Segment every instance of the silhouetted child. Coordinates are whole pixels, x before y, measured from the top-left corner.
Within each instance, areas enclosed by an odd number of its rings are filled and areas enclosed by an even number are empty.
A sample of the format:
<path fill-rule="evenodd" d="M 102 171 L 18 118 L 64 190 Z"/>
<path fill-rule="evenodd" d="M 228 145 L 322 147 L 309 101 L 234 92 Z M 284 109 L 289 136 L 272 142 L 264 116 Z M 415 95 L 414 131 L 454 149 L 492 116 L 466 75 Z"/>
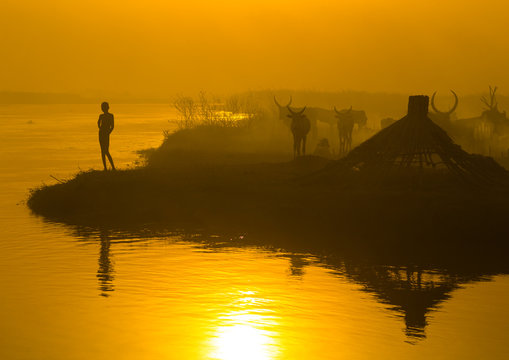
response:
<path fill-rule="evenodd" d="M 105 157 L 107 156 L 111 165 L 112 169 L 115 170 L 115 167 L 111 156 L 109 152 L 110 135 L 114 128 L 114 115 L 108 112 L 109 108 L 109 105 L 106 101 L 101 104 L 101 108 L 104 114 L 100 114 L 98 121 L 99 135 L 99 139 L 101 150 L 102 161 L 104 166 L 104 170 L 107 170 L 106 161 Z"/>

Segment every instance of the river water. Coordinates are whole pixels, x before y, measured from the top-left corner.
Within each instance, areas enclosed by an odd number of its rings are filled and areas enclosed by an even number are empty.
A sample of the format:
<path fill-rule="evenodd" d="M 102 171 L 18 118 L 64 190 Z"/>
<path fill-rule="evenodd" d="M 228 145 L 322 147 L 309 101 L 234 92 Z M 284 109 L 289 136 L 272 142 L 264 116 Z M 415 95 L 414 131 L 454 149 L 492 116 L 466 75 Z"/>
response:
<path fill-rule="evenodd" d="M 100 105 L 1 105 L 0 110 L 0 176 L 2 187 L 0 194 L 0 359 L 388 359 L 509 359 L 509 278 L 504 271 L 464 271 L 457 273 L 438 268 L 427 269 L 361 264 L 346 260 L 324 260 L 312 254 L 296 253 L 233 245 L 223 239 L 196 240 L 198 234 L 178 235 L 159 233 L 131 233 L 78 228 L 52 223 L 31 214 L 24 202 L 31 188 L 65 179 L 82 170 L 101 169 L 96 123 Z M 136 150 L 158 146 L 175 115 L 168 105 L 111 105 L 116 124 L 112 137 L 111 152 L 118 168 L 135 167 Z"/>

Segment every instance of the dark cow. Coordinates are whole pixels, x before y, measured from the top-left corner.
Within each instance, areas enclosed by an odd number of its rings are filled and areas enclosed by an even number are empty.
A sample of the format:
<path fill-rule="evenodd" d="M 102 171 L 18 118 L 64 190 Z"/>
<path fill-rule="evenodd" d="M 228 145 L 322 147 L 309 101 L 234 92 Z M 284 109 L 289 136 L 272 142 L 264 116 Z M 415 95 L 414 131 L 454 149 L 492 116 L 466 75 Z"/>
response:
<path fill-rule="evenodd" d="M 498 103 L 496 99 L 496 95 L 497 87 L 492 88 L 491 86 L 489 87 L 490 93 L 489 101 L 484 95 L 481 100 L 486 106 L 486 107 L 481 116 L 484 119 L 488 122 L 492 124 L 493 128 L 494 134 L 498 136 L 503 135 L 508 131 L 509 124 L 509 120 L 506 115 L 505 111 L 501 112 L 498 108 Z"/>
<path fill-rule="evenodd" d="M 330 125 L 331 129 L 332 129 L 336 122 L 334 112 L 330 110 L 317 107 L 306 107 L 306 115 L 309 120 L 311 128 L 311 138 L 316 139 L 318 135 L 318 122 L 326 123 Z M 274 95 L 274 101 L 279 111 L 279 119 L 286 122 L 287 117 L 290 113 L 288 109 L 292 102 L 292 97 L 290 97 L 290 102 L 285 106 L 281 106 Z"/>
<path fill-rule="evenodd" d="M 294 141 L 294 158 L 301 155 L 305 155 L 306 147 L 306 139 L 311 127 L 310 121 L 304 113 L 306 107 L 299 111 L 293 111 L 288 105 L 287 108 L 289 112 L 288 116 L 291 120 L 290 128 L 293 135 Z"/>
<path fill-rule="evenodd" d="M 352 142 L 352 136 L 353 130 L 355 123 L 355 119 L 354 114 L 352 108 L 346 110 L 338 111 L 335 106 L 334 109 L 335 113 L 336 111 L 337 125 L 339 137 L 339 156 L 342 157 L 346 155 L 350 151 Z"/>
<path fill-rule="evenodd" d="M 367 116 L 364 110 L 354 110 L 353 111 L 352 106 L 348 109 L 343 109 L 338 112 L 335 107 L 334 109 L 336 113 L 336 118 L 338 113 L 348 113 L 349 115 L 352 119 L 354 123 L 354 125 L 357 125 L 358 129 L 360 129 L 364 128 L 367 124 Z"/>

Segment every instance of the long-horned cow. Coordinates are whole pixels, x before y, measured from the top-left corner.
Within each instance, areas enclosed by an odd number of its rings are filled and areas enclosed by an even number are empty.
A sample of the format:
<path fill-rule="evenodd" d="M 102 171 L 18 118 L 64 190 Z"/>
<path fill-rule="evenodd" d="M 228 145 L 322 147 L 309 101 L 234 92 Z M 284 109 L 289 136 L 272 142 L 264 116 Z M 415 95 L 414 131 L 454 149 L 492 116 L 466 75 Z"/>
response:
<path fill-rule="evenodd" d="M 489 86 L 490 93 L 489 100 L 484 96 L 480 100 L 486 105 L 486 109 L 482 113 L 481 117 L 492 124 L 495 135 L 502 135 L 506 132 L 509 125 L 509 120 L 506 115 L 505 111 L 501 112 L 498 108 L 498 103 L 496 99 L 496 92 L 498 88 Z"/>
<path fill-rule="evenodd" d="M 339 156 L 341 157 L 345 155 L 350 151 L 352 142 L 352 134 L 355 123 L 355 119 L 353 115 L 352 108 L 345 110 L 339 111 L 334 107 L 337 119 L 337 125 L 339 137 Z"/>
<path fill-rule="evenodd" d="M 348 109 L 344 109 L 339 111 L 339 113 L 348 113 L 351 118 L 352 118 L 354 125 L 357 125 L 358 129 L 362 129 L 362 128 L 366 127 L 368 118 L 364 110 L 354 110 L 353 111 L 352 106 Z M 335 116 L 335 122 L 338 120 L 336 120 L 338 112 L 338 111 L 335 107 L 334 109 L 336 113 Z"/>
<path fill-rule="evenodd" d="M 301 155 L 305 155 L 306 147 L 306 139 L 311 127 L 310 121 L 304 113 L 306 107 L 299 111 L 293 111 L 288 105 L 287 107 L 289 113 L 287 116 L 291 119 L 291 123 L 290 128 L 293 135 L 294 141 L 294 158 Z"/>
<path fill-rule="evenodd" d="M 458 105 L 458 97 L 456 93 L 452 90 L 450 90 L 454 97 L 455 101 L 453 106 L 447 111 L 442 111 L 438 110 L 435 104 L 435 100 L 436 92 L 433 93 L 431 100 L 431 106 L 434 112 L 429 114 L 430 118 L 436 123 L 447 131 L 453 131 L 453 126 L 451 118 L 456 109 Z"/>
<path fill-rule="evenodd" d="M 502 149 L 506 150 L 506 138 L 509 131 L 509 119 L 508 119 L 505 111 L 500 111 L 498 107 L 498 103 L 496 99 L 496 92 L 498 88 L 489 86 L 489 99 L 484 96 L 481 98 L 481 102 L 486 106 L 481 115 L 480 120 L 476 125 L 474 129 L 474 138 L 476 142 L 477 148 L 481 153 L 487 153 L 491 155 L 493 151 L 497 152 Z"/>
<path fill-rule="evenodd" d="M 316 107 L 306 107 L 306 115 L 309 120 L 310 124 L 311 138 L 316 139 L 318 135 L 318 121 L 332 125 L 334 122 L 334 113 L 330 110 L 325 109 Z M 286 106 L 282 106 L 277 100 L 274 95 L 274 101 L 279 111 L 279 119 L 285 121 L 287 120 L 287 116 L 291 114 L 288 108 L 292 102 L 292 98 L 290 95 L 290 100 Z"/>

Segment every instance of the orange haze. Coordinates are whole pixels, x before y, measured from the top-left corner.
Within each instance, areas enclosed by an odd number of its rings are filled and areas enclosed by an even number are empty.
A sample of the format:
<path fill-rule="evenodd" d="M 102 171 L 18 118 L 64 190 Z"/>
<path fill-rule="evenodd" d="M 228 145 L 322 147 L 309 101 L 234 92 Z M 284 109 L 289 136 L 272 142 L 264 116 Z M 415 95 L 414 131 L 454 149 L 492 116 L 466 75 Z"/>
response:
<path fill-rule="evenodd" d="M 452 88 L 462 93 L 483 91 L 489 83 L 498 85 L 502 90 L 509 89 L 507 18 L 509 2 L 501 0 L 469 1 L 461 0 L 432 0 L 425 2 L 401 0 L 315 0 L 311 1 L 263 0 L 189 0 L 178 2 L 163 0 L 123 1 L 85 0 L 2 0 L 0 7 L 1 68 L 0 73 L 0 90 L 15 91 L 72 92 L 83 94 L 104 94 L 171 95 L 177 92 L 204 89 L 217 92 L 273 88 L 329 90 L 356 90 L 402 92 L 427 92 Z"/>

